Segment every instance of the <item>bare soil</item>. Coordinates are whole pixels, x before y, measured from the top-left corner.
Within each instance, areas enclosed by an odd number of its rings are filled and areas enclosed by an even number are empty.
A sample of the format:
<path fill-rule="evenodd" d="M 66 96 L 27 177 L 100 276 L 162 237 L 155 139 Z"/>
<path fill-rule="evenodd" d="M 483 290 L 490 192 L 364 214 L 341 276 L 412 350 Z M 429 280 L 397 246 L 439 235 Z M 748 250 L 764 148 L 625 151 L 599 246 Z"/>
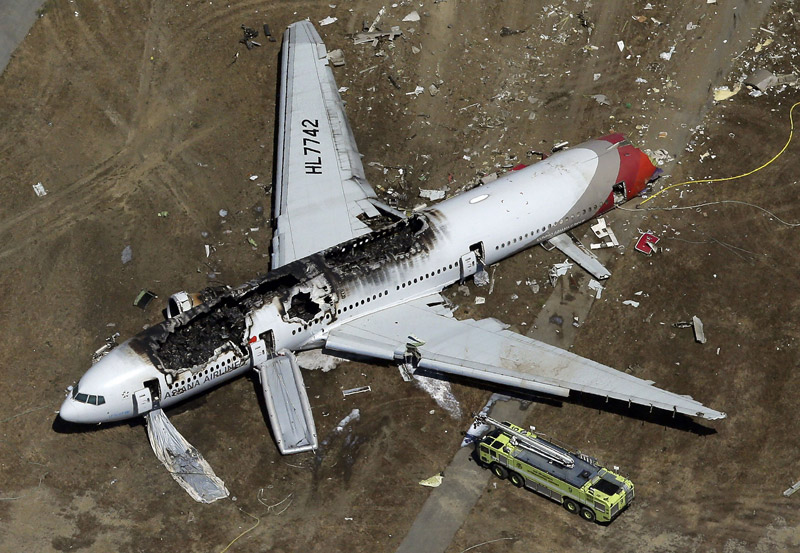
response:
<path fill-rule="evenodd" d="M 422 203 L 417 189 L 449 187 L 451 195 L 485 173 L 538 159 L 534 153 L 618 130 L 646 149 L 665 148 L 675 159 L 662 183 L 741 174 L 761 165 L 785 145 L 796 88 L 712 103 L 712 87 L 732 83 L 759 66 L 781 74 L 796 71 L 798 28 L 791 2 L 660 3 L 632 2 L 428 0 L 394 6 L 373 0 L 256 2 L 50 2 L 0 78 L 0 254 L 2 382 L 0 386 L 0 551 L 221 551 L 247 529 L 228 551 L 391 551 L 401 542 L 430 491 L 416 482 L 446 469 L 470 420 L 490 394 L 476 383 L 453 383 L 464 417 L 454 419 L 420 388 L 402 382 L 392 366 L 355 363 L 305 374 L 323 446 L 318 453 L 281 458 L 272 440 L 254 380 L 245 377 L 167 413 L 222 477 L 237 500 L 200 506 L 181 490 L 152 455 L 142 422 L 87 429 L 66 425 L 55 417 L 65 388 L 87 369 L 92 353 L 115 331 L 125 338 L 160 319 L 168 295 L 217 283 L 237 284 L 268 269 L 274 122 L 281 31 L 292 21 L 336 16 L 339 21 L 319 29 L 329 49 L 343 48 L 347 66 L 334 70 L 370 180 L 382 196 L 406 209 Z M 492 540 L 474 551 L 770 552 L 800 549 L 798 499 L 780 495 L 800 474 L 795 436 L 793 378 L 798 359 L 797 229 L 780 222 L 799 222 L 796 144 L 783 157 L 747 179 L 679 188 L 647 204 L 648 212 L 615 211 L 610 218 L 626 249 L 602 253 L 614 274 L 578 330 L 574 351 L 726 411 L 729 419 L 704 425 L 580 398 L 567 402 L 534 400 L 520 418 L 619 467 L 636 482 L 637 502 L 610 526 L 586 524 L 541 497 L 492 480 L 448 550 L 452 553 Z M 522 333 L 531 329 L 543 304 L 560 311 L 565 321 L 556 339 L 573 332 L 570 300 L 587 293 L 585 275 L 575 271 L 551 293 L 545 275 L 559 256 L 536 249 L 498 265 L 493 293 L 470 284 L 470 297 L 450 290 L 463 315 L 500 318 Z M 387 5 L 381 28 L 399 25 L 405 34 L 392 44 L 354 46 L 350 37 Z M 266 22 L 279 40 L 248 51 L 239 43 L 241 23 L 259 29 Z M 631 249 L 638 228 L 661 236 L 663 250 L 649 259 Z M 671 326 L 695 315 L 704 321 L 708 343 L 696 344 L 690 331 Z M 144 312 L 131 304 L 143 287 L 160 295 Z M 357 406 L 362 417 L 344 433 L 333 432 L 337 422 Z M 373 392 L 343 399 L 340 390 L 367 384 Z M 732 200 L 758 205 L 719 203 L 696 209 L 662 209 Z M 422 16 L 418 23 L 400 21 L 414 9 Z M 130 245 L 134 259 L 123 265 L 120 254 Z M 38 198 L 31 187 L 41 181 L 48 195 Z M 593 94 L 606 94 L 611 105 L 596 103 Z M 533 278 L 542 286 L 537 294 L 525 282 Z"/>

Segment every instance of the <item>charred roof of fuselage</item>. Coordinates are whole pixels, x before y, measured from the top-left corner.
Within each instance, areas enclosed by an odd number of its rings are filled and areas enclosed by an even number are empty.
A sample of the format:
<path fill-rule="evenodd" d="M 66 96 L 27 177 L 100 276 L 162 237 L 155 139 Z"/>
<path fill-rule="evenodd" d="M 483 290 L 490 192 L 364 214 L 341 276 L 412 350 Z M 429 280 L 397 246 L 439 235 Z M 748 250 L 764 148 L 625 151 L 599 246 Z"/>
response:
<path fill-rule="evenodd" d="M 327 266 L 335 273 L 340 275 L 357 273 L 361 274 L 368 273 L 381 267 L 387 262 L 405 258 L 431 249 L 433 242 L 433 232 L 425 215 L 418 213 L 384 228 L 362 236 L 328 249 L 321 254 Z"/>
<path fill-rule="evenodd" d="M 220 348 L 231 342 L 243 355 L 245 351 L 246 314 L 271 301 L 273 297 L 283 294 L 299 283 L 319 273 L 311 263 L 299 260 L 250 281 L 236 288 L 207 289 L 200 293 L 204 303 L 147 329 L 131 340 L 131 347 L 136 351 L 147 356 L 161 372 L 174 372 L 203 364 Z M 214 290 L 214 294 L 204 294 L 209 290 Z"/>

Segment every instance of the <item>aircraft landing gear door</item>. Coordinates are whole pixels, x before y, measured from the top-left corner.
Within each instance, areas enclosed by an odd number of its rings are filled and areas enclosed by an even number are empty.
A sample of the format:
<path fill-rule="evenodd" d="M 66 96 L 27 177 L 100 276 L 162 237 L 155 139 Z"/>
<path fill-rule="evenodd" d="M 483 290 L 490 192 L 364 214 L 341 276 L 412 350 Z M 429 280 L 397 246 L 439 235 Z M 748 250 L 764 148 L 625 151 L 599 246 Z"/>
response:
<path fill-rule="evenodd" d="M 160 407 L 159 385 L 157 379 L 153 379 L 143 383 L 144 388 L 135 392 L 133 400 L 134 404 L 134 414 L 143 414 Z"/>

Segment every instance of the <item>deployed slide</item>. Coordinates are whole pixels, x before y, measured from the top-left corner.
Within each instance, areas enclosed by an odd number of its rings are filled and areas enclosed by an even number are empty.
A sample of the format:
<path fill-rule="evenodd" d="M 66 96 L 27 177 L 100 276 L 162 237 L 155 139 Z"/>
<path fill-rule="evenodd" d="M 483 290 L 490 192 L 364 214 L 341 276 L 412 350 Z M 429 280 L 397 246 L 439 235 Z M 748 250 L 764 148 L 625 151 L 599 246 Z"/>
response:
<path fill-rule="evenodd" d="M 304 452 L 318 448 L 318 440 L 310 405 L 302 376 L 294 355 L 289 350 L 281 350 L 277 355 L 255 367 L 259 376 L 273 433 L 280 451 L 284 455 Z"/>
<path fill-rule="evenodd" d="M 216 476 L 212 468 L 199 452 L 175 428 L 161 409 L 157 409 L 146 413 L 147 430 L 152 449 L 157 457 L 167 469 L 175 480 L 187 491 L 192 498 L 199 502 L 210 503 L 223 498 L 228 497 L 229 493 L 223 481 Z"/>
<path fill-rule="evenodd" d="M 356 319 L 331 332 L 326 344 L 326 349 L 414 364 L 419 367 L 565 397 L 572 391 L 576 391 L 712 420 L 724 418 L 725 414 L 706 407 L 688 396 L 675 394 L 653 386 L 651 381 L 645 381 L 569 352 L 507 330 L 507 326 L 495 319 L 457 321 L 445 306 L 443 298 L 436 294 Z"/>
<path fill-rule="evenodd" d="M 363 167 L 328 60 L 326 48 L 315 28 L 308 20 L 290 25 L 284 35 L 281 64 L 282 77 L 279 98 L 274 210 L 276 225 L 273 240 L 272 269 L 367 233 L 371 230 L 362 220 L 380 216 L 379 209 L 396 217 L 403 216 L 377 200 L 374 190 L 365 179 Z"/>

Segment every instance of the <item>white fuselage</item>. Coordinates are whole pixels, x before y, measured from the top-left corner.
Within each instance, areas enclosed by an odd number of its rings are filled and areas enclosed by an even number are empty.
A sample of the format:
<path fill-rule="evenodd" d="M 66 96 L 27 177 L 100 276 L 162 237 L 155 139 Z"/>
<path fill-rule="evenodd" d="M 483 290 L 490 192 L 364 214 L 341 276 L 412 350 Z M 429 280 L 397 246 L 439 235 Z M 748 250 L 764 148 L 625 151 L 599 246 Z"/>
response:
<path fill-rule="evenodd" d="M 201 364 L 170 372 L 161 371 L 141 353 L 131 350 L 131 339 L 117 347 L 86 372 L 62 406 L 61 418 L 76 422 L 107 422 L 144 414 L 153 407 L 153 400 L 166 407 L 204 392 L 253 368 L 266 353 L 263 335 L 271 330 L 270 350 L 285 349 L 296 351 L 323 346 L 329 332 L 351 320 L 388 307 L 432 294 L 475 273 L 480 267 L 490 265 L 591 219 L 608 199 L 613 183 L 595 176 L 610 173 L 612 182 L 619 170 L 619 156 L 597 154 L 601 148 L 578 146 L 523 169 L 510 172 L 490 184 L 475 188 L 423 210 L 418 215 L 429 227 L 425 247 L 415 247 L 365 270 L 325 275 L 326 286 L 332 288 L 330 298 L 313 317 L 287 316 L 287 306 L 276 299 L 246 313 L 246 332 L 242 339 L 250 345 L 237 351 L 221 351 Z M 320 264 L 314 258 L 360 248 L 380 246 L 382 240 L 388 240 L 386 231 L 378 230 L 301 261 Z"/>

